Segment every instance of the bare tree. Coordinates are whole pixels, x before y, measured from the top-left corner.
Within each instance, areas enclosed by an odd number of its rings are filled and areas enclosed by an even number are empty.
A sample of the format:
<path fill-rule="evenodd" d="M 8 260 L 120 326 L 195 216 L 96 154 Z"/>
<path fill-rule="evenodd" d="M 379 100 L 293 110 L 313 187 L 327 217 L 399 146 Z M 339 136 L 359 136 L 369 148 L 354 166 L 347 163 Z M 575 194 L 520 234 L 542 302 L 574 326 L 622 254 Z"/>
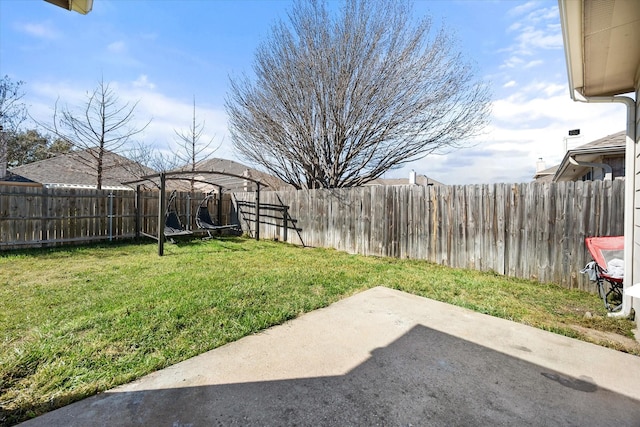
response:
<path fill-rule="evenodd" d="M 210 149 L 214 139 L 212 138 L 206 142 L 201 141 L 205 127 L 205 122 L 197 122 L 195 96 L 193 102 L 193 107 L 192 122 L 188 130 L 179 131 L 174 129 L 177 138 L 176 141 L 178 148 L 172 152 L 176 157 L 185 164 L 184 170 L 192 172 L 196 170 L 198 163 L 208 159 L 220 146 Z M 191 180 L 191 191 L 194 192 L 194 182 Z"/>
<path fill-rule="evenodd" d="M 132 148 L 127 151 L 127 157 L 132 162 L 120 165 L 135 176 L 140 177 L 153 174 L 155 172 L 166 172 L 178 167 L 180 162 L 175 155 L 169 155 L 156 149 L 152 146 L 143 144 L 138 142 Z M 159 188 L 158 182 L 153 181 L 148 182 Z"/>
<path fill-rule="evenodd" d="M 126 103 L 122 104 L 108 83 L 101 79 L 95 89 L 87 95 L 87 100 L 77 113 L 65 106 L 59 111 L 56 103 L 53 122 L 53 126 L 47 128 L 55 133 L 55 135 L 71 144 L 75 148 L 81 151 L 74 158 L 95 170 L 97 179 L 96 184 L 98 189 L 102 189 L 102 184 L 105 165 L 104 158 L 106 152 L 116 152 L 132 141 L 133 137 L 143 132 L 150 122 L 138 127 L 134 127 L 134 112 L 138 102 L 132 104 Z"/>
<path fill-rule="evenodd" d="M 332 14 L 324 0 L 298 0 L 289 14 L 289 22 L 279 22 L 273 27 L 271 37 L 258 48 L 253 68 L 255 79 L 251 80 L 246 75 L 233 80 L 226 103 L 233 144 L 243 157 L 298 188 L 327 188 L 357 186 L 379 177 L 386 171 L 434 152 L 462 147 L 486 125 L 490 109 L 490 95 L 486 84 L 475 79 L 473 69 L 454 48 L 452 36 L 442 29 L 433 34 L 429 18 L 415 21 L 411 3 L 404 0 L 347 0 L 336 17 Z"/>
<path fill-rule="evenodd" d="M 24 82 L 20 81 L 14 82 L 6 74 L 0 81 L 0 179 L 6 175 L 8 150 L 8 141 L 16 135 L 20 126 L 27 117 L 27 109 L 25 104 L 21 101 L 24 96 L 22 88 Z"/>

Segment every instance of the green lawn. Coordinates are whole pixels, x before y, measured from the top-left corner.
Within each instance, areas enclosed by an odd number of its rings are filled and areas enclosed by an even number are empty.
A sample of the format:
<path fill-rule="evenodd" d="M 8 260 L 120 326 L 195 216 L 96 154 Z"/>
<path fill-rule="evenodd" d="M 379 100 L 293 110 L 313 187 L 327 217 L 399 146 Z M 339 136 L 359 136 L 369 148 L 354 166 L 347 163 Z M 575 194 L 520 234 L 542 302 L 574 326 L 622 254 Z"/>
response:
<path fill-rule="evenodd" d="M 594 295 L 529 281 L 507 278 L 494 274 L 448 268 L 426 262 L 356 256 L 332 250 L 301 248 L 281 243 L 234 238 L 165 246 L 165 257 L 158 257 L 155 244 L 124 244 L 4 253 L 0 257 L 0 425 L 10 425 L 123 383 L 328 304 L 363 290 L 380 285 L 447 302 L 578 338 L 587 339 L 575 326 L 599 330 L 630 337 L 635 324 L 631 321 L 608 319 L 600 300 Z M 621 350 L 639 354 L 636 349 L 619 344 L 598 342 Z M 586 311 L 595 314 L 590 319 L 584 316 Z"/>

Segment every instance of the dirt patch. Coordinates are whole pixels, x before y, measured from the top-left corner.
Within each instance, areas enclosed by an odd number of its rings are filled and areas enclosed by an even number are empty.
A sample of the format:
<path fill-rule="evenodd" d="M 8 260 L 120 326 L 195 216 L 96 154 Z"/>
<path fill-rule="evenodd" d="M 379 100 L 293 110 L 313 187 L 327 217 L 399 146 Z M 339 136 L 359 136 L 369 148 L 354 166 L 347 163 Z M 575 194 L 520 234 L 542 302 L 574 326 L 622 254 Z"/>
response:
<path fill-rule="evenodd" d="M 571 324 L 569 327 L 584 336 L 590 341 L 597 344 L 602 345 L 622 351 L 637 355 L 640 355 L 640 341 L 614 333 L 601 331 L 584 327 L 579 325 Z M 636 337 L 638 333 L 636 330 Z"/>

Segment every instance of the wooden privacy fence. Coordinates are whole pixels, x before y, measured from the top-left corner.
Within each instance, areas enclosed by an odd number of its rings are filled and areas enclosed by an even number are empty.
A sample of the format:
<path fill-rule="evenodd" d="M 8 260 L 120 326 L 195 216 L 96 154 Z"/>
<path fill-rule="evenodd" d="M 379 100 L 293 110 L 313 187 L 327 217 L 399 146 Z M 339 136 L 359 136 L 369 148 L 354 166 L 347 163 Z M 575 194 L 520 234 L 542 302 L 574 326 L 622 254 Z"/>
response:
<path fill-rule="evenodd" d="M 586 236 L 623 235 L 624 181 L 595 181 L 585 182 L 476 185 L 462 186 L 377 186 L 338 190 L 320 190 L 289 192 L 261 192 L 260 234 L 263 238 L 278 239 L 309 246 L 330 247 L 358 254 L 423 259 L 454 267 L 492 270 L 505 275 L 558 283 L 568 287 L 593 290 L 587 278 L 578 272 L 590 258 L 583 243 Z M 144 233 L 156 235 L 158 220 L 158 195 L 156 191 L 121 191 L 11 186 L 0 186 L 0 250 L 128 238 Z M 224 194 L 219 222 L 225 224 L 240 222 L 241 228 L 255 235 L 255 195 L 250 193 Z M 195 230 L 194 216 L 204 194 L 178 193 L 177 209 L 185 227 Z M 208 206 L 214 217 L 218 211 L 216 199 Z"/>
<path fill-rule="evenodd" d="M 142 191 L 138 193 L 124 190 L 104 190 L 15 186 L 0 186 L 0 250 L 39 247 L 83 243 L 117 239 L 134 238 L 142 233 L 157 235 L 158 207 L 158 191 Z M 181 192 L 177 194 L 176 207 L 181 220 L 186 227 L 193 230 L 197 229 L 194 218 L 200 203 L 204 197 L 204 193 Z M 218 199 L 213 200 L 208 204 L 214 218 L 218 218 L 217 212 L 221 213 L 220 222 L 236 220 L 230 194 L 223 194 L 221 210 L 218 210 Z"/>
<path fill-rule="evenodd" d="M 135 192 L 123 190 L 116 191 L 104 190 L 10 186 L 0 186 L 0 249 L 9 249 L 35 247 L 69 243 L 76 243 L 134 237 L 136 228 Z"/>
<path fill-rule="evenodd" d="M 624 181 L 612 181 L 444 186 L 375 186 L 336 190 L 303 190 L 295 192 L 261 192 L 261 204 L 286 206 L 289 217 L 287 240 L 296 244 L 319 247 L 329 247 L 353 253 L 367 255 L 422 259 L 453 267 L 495 271 L 505 275 L 561 284 L 566 287 L 594 291 L 587 277 L 578 271 L 590 260 L 584 244 L 584 237 L 623 234 Z M 262 238 L 284 239 L 285 222 L 272 220 L 261 221 L 260 232 Z M 252 193 L 236 193 L 235 197 L 247 210 L 251 208 Z"/>

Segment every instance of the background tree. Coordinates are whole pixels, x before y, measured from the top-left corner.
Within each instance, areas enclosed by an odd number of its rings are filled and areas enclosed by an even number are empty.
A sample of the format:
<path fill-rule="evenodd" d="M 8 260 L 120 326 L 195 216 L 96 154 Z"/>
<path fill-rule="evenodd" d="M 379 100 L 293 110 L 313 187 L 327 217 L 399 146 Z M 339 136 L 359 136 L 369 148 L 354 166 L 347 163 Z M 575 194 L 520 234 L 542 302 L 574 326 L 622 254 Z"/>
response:
<path fill-rule="evenodd" d="M 106 152 L 117 152 L 122 149 L 147 127 L 150 121 L 140 127 L 136 127 L 134 121 L 134 112 L 138 102 L 132 104 L 126 103 L 122 104 L 117 96 L 108 83 L 101 79 L 95 89 L 87 95 L 87 100 L 77 113 L 64 106 L 59 112 L 56 104 L 53 121 L 53 126 L 49 128 L 58 137 L 70 144 L 76 149 L 83 151 L 74 157 L 97 172 L 97 188 L 101 190 L 105 164 L 103 160 Z"/>
<path fill-rule="evenodd" d="M 65 154 L 71 152 L 71 145 L 63 139 L 53 139 L 50 135 L 42 134 L 37 129 L 30 129 L 25 131 L 20 131 L 7 138 L 7 162 L 9 167 L 14 167 L 53 157 L 60 154 Z"/>
<path fill-rule="evenodd" d="M 27 109 L 25 104 L 21 100 L 25 94 L 22 88 L 24 82 L 20 81 L 14 82 L 6 74 L 0 81 L 0 179 L 6 175 L 8 147 L 7 146 L 9 140 L 17 133 L 20 126 L 27 117 Z"/>
<path fill-rule="evenodd" d="M 327 188 L 357 186 L 379 177 L 386 171 L 439 150 L 457 148 L 479 133 L 487 123 L 490 107 L 490 96 L 486 85 L 474 78 L 473 69 L 454 48 L 454 40 L 443 28 L 432 35 L 430 19 L 415 20 L 411 3 L 403 0 L 347 0 L 337 16 L 331 14 L 325 0 L 296 1 L 286 23 L 281 21 L 274 26 L 270 38 L 258 48 L 253 67 L 255 78 L 252 82 L 246 75 L 232 80 L 226 103 L 233 144 L 243 157 L 298 188 Z"/>
<path fill-rule="evenodd" d="M 174 155 L 169 155 L 149 145 L 138 142 L 132 148 L 127 151 L 126 157 L 133 162 L 122 165 L 125 169 L 135 176 L 141 177 L 147 175 L 153 174 L 149 169 L 155 172 L 166 172 L 180 167 L 180 160 Z M 145 185 L 150 184 L 158 188 L 158 184 L 152 181 L 144 182 Z"/>
<path fill-rule="evenodd" d="M 173 150 L 174 155 L 185 165 L 183 169 L 187 171 L 195 171 L 199 162 L 209 159 L 219 146 L 212 149 L 210 148 L 214 140 L 212 137 L 208 142 L 201 141 L 205 127 L 205 121 L 197 122 L 195 96 L 193 102 L 193 109 L 192 122 L 188 130 L 175 130 L 177 149 Z M 191 184 L 191 191 L 194 192 L 194 182 L 192 179 Z"/>

